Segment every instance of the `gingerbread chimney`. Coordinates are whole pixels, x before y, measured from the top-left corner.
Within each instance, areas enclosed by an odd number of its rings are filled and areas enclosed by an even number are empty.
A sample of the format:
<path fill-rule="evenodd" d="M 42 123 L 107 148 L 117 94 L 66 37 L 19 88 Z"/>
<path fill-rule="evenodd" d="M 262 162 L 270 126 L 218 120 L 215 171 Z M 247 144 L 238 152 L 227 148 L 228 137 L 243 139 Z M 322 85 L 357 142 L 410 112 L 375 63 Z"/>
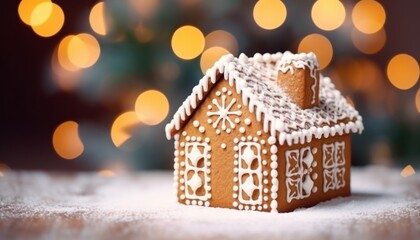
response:
<path fill-rule="evenodd" d="M 319 66 L 315 54 L 311 52 L 307 53 L 293 54 L 289 52 L 285 52 L 277 64 L 278 72 L 277 82 L 293 102 L 303 109 L 311 108 L 317 106 L 318 106 L 319 96 Z"/>

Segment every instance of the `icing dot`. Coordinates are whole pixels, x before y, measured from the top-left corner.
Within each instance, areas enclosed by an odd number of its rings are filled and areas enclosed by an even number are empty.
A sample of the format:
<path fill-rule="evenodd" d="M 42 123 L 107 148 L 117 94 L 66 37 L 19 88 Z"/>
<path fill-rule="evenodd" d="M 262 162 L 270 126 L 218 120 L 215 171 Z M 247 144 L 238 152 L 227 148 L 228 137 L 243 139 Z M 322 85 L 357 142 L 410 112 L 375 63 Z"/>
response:
<path fill-rule="evenodd" d="M 180 164 L 181 166 L 185 166 L 185 162 L 181 162 Z"/>
<path fill-rule="evenodd" d="M 250 125 L 251 124 L 251 120 L 248 118 L 247 117 L 244 121 L 244 122 L 246 125 Z"/>
<path fill-rule="evenodd" d="M 236 184 L 233 188 L 234 191 L 238 191 L 238 186 Z"/>
<path fill-rule="evenodd" d="M 180 172 L 180 175 L 184 175 L 184 171 L 182 169 Z"/>
<path fill-rule="evenodd" d="M 225 87 L 223 87 L 222 90 L 222 92 L 226 93 L 227 92 L 227 88 Z"/>
<path fill-rule="evenodd" d="M 247 139 L 244 137 L 245 136 L 241 137 L 241 141 L 245 141 Z"/>
<path fill-rule="evenodd" d="M 206 188 L 209 192 L 211 190 L 211 186 L 207 185 Z"/>
<path fill-rule="evenodd" d="M 238 177 L 234 177 L 233 181 L 234 179 L 234 182 L 236 182 L 238 181 Z"/>
<path fill-rule="evenodd" d="M 261 211 L 262 210 L 262 206 L 258 206 L 258 210 Z"/>
<path fill-rule="evenodd" d="M 278 149 L 276 145 L 272 145 L 270 149 L 270 152 L 274 154 L 277 153 Z"/>
<path fill-rule="evenodd" d="M 233 150 L 234 148 L 234 151 L 238 151 L 238 146 L 234 146 Z"/>
<path fill-rule="evenodd" d="M 261 136 L 262 135 L 262 131 L 260 130 L 258 130 L 257 133 L 258 136 Z"/>
<path fill-rule="evenodd" d="M 317 162 L 315 161 L 313 162 L 312 163 L 312 167 L 316 167 L 317 166 Z"/>
<path fill-rule="evenodd" d="M 209 193 L 205 195 L 207 196 L 206 197 L 209 199 L 210 199 L 212 195 Z"/>
<path fill-rule="evenodd" d="M 233 198 L 237 198 L 238 196 L 239 195 L 235 193 L 231 196 L 233 196 Z"/>
<path fill-rule="evenodd" d="M 242 204 L 237 207 L 241 210 L 243 209 L 243 205 Z"/>
<path fill-rule="evenodd" d="M 216 93 L 216 96 L 220 96 L 221 94 L 220 90 L 219 92 L 218 90 Z"/>
<path fill-rule="evenodd" d="M 263 192 L 264 190 L 264 193 L 268 193 L 269 192 L 268 188 L 264 188 Z"/>
<path fill-rule="evenodd" d="M 182 156 L 184 156 L 185 152 L 184 154 L 184 151 L 181 151 L 180 154 Z"/>
<path fill-rule="evenodd" d="M 229 90 L 228 93 L 229 96 L 232 95 L 232 91 Z"/>
<path fill-rule="evenodd" d="M 212 173 L 211 172 L 210 168 L 209 170 L 208 168 L 206 172 L 208 173 L 206 174 L 208 174 Z"/>
<path fill-rule="evenodd" d="M 203 201 L 199 200 L 201 201 L 198 201 L 198 205 L 201 206 L 203 206 Z"/>
<path fill-rule="evenodd" d="M 238 143 L 239 141 L 239 139 L 238 138 L 234 138 L 233 142 L 234 140 L 234 143 Z"/>
<path fill-rule="evenodd" d="M 264 201 L 268 201 L 268 196 L 264 196 L 263 200 L 264 198 Z"/>
<path fill-rule="evenodd" d="M 264 179 L 263 183 L 266 184 L 268 184 L 268 179 Z"/>
<path fill-rule="evenodd" d="M 313 173 L 312 178 L 312 179 L 316 180 L 318 178 L 318 174 L 317 173 Z"/>
<path fill-rule="evenodd" d="M 228 134 L 231 133 L 231 129 L 227 128 L 229 129 L 226 129 L 226 131 Z"/>
<path fill-rule="evenodd" d="M 185 188 L 184 186 L 180 186 L 180 190 L 182 191 L 186 189 Z"/>
<path fill-rule="evenodd" d="M 194 136 L 192 137 L 191 138 L 192 141 L 196 141 L 196 137 Z"/>
<path fill-rule="evenodd" d="M 226 144 L 224 143 L 222 143 L 221 146 L 222 149 L 225 149 L 226 148 Z"/>
<path fill-rule="evenodd" d="M 234 201 L 233 204 L 234 207 L 237 207 L 238 206 L 238 202 Z"/>
<path fill-rule="evenodd" d="M 252 136 L 250 134 L 247 138 L 248 140 L 252 140 Z"/>
<path fill-rule="evenodd" d="M 271 171 L 271 177 L 276 178 L 278 176 L 278 172 L 276 170 L 272 170 L 274 171 Z"/>
<path fill-rule="evenodd" d="M 247 204 L 245 207 L 245 210 L 249 210 L 249 206 Z"/>
<path fill-rule="evenodd" d="M 197 203 L 196 199 L 195 201 L 194 199 L 191 203 L 193 204 L 191 205 L 196 205 Z"/>
<path fill-rule="evenodd" d="M 209 207 L 210 206 L 210 202 L 206 201 L 205 204 L 206 207 Z"/>
<path fill-rule="evenodd" d="M 197 141 L 201 142 L 199 141 L 201 141 L 201 137 L 197 137 Z"/>
<path fill-rule="evenodd" d="M 263 165 L 267 165 L 267 161 L 265 160 L 262 161 Z"/>
<path fill-rule="evenodd" d="M 199 132 L 204 133 L 205 132 L 205 128 L 202 126 L 199 127 Z"/>
<path fill-rule="evenodd" d="M 235 123 L 238 123 L 236 124 L 240 123 L 240 119 L 238 118 L 236 118 L 235 121 Z"/>
<path fill-rule="evenodd" d="M 208 109 L 211 110 L 212 109 L 212 105 L 208 105 Z"/>
<path fill-rule="evenodd" d="M 193 125 L 194 127 L 198 127 L 199 126 L 199 122 L 200 121 L 197 120 L 193 121 Z"/>
<path fill-rule="evenodd" d="M 181 200 L 185 199 L 185 195 L 183 193 L 181 196 L 180 194 L 180 199 L 183 199 Z"/>
<path fill-rule="evenodd" d="M 208 124 L 211 124 L 212 122 L 212 120 L 211 119 L 207 119 Z"/>
<path fill-rule="evenodd" d="M 252 206 L 251 208 L 252 210 L 256 210 L 256 206 Z"/>
<path fill-rule="evenodd" d="M 315 147 L 316 148 L 312 148 L 312 150 L 311 150 L 313 154 L 316 154 L 317 152 L 317 148 Z"/>
<path fill-rule="evenodd" d="M 263 206 L 264 209 L 267 209 L 268 207 L 267 203 L 266 205 L 265 203 Z"/>
<path fill-rule="evenodd" d="M 177 149 L 175 152 L 174 150 L 174 155 L 177 156 L 179 155 L 179 151 Z"/>
<path fill-rule="evenodd" d="M 186 136 L 187 134 L 186 130 L 185 132 L 184 130 L 182 133 L 183 136 Z"/>
<path fill-rule="evenodd" d="M 271 155 L 270 159 L 273 161 L 277 161 L 278 159 L 277 155 Z"/>
<path fill-rule="evenodd" d="M 272 136 L 271 135 L 268 139 L 268 143 L 271 145 L 275 144 L 276 142 L 276 138 Z"/>
<path fill-rule="evenodd" d="M 267 171 L 263 171 L 263 175 L 266 176 L 268 176 L 268 172 Z"/>
<path fill-rule="evenodd" d="M 256 138 L 255 136 L 253 139 L 254 142 L 257 142 L 258 140 L 257 136 Z"/>
<path fill-rule="evenodd" d="M 312 190 L 313 193 L 317 192 L 317 187 L 315 185 Z"/>
<path fill-rule="evenodd" d="M 234 168 L 234 172 L 237 173 L 238 173 L 238 168 Z"/>
<path fill-rule="evenodd" d="M 244 127 L 240 127 L 239 131 L 242 133 L 246 132 L 245 131 L 245 128 Z"/>
<path fill-rule="evenodd" d="M 189 137 L 188 135 L 186 138 L 186 141 L 190 141 L 191 139 L 190 135 Z"/>
<path fill-rule="evenodd" d="M 184 177 L 183 179 L 182 177 L 180 180 L 180 183 L 184 183 L 185 181 Z"/>
<path fill-rule="evenodd" d="M 265 149 L 263 149 L 262 152 L 263 154 L 267 154 L 267 150 Z"/>
<path fill-rule="evenodd" d="M 210 138 L 206 137 L 205 140 L 206 143 L 209 143 L 210 142 Z"/>
<path fill-rule="evenodd" d="M 236 160 L 234 160 L 234 165 L 238 165 L 238 161 Z"/>
<path fill-rule="evenodd" d="M 185 145 L 185 142 L 181 142 L 180 145 L 182 147 L 186 146 Z"/>
<path fill-rule="evenodd" d="M 238 154 L 234 154 L 234 158 L 238 159 L 236 158 L 238 158 Z"/>
<path fill-rule="evenodd" d="M 209 160 L 207 163 L 207 166 L 211 166 L 211 162 Z"/>
<path fill-rule="evenodd" d="M 216 134 L 220 134 L 221 132 L 218 128 L 216 131 Z"/>
<path fill-rule="evenodd" d="M 271 198 L 273 199 L 277 199 L 278 196 L 277 193 L 273 193 L 275 192 L 271 193 Z"/>
<path fill-rule="evenodd" d="M 270 166 L 272 169 L 276 169 L 278 167 L 278 163 L 276 162 L 271 162 Z"/>
<path fill-rule="evenodd" d="M 260 142 L 262 145 L 265 144 L 265 140 L 263 138 Z"/>
<path fill-rule="evenodd" d="M 239 103 L 237 106 L 237 108 L 241 108 L 242 107 Z"/>

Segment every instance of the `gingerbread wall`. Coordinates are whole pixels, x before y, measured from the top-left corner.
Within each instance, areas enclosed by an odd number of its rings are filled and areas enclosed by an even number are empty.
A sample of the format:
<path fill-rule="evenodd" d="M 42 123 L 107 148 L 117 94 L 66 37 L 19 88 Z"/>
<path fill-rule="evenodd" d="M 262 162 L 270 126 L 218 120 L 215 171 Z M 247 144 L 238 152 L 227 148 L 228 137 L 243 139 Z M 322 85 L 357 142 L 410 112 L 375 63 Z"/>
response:
<path fill-rule="evenodd" d="M 280 185 L 278 201 L 279 201 L 278 208 L 280 212 L 288 212 L 300 207 L 309 207 L 326 200 L 339 196 L 346 196 L 350 195 L 351 146 L 351 139 L 349 134 L 319 139 L 313 139 L 310 144 L 298 144 L 290 146 L 285 145 L 280 147 L 279 156 L 279 179 Z M 313 180 L 313 186 L 310 185 Z"/>

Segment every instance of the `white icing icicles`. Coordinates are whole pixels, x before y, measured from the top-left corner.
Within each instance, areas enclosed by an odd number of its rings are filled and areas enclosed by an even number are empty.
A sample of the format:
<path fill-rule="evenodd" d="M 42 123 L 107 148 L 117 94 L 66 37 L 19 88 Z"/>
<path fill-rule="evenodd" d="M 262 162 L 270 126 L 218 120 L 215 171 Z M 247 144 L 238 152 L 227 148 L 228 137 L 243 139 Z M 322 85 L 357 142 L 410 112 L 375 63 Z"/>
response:
<path fill-rule="evenodd" d="M 210 91 L 210 84 L 225 79 L 229 84 L 241 97 L 244 104 L 250 112 L 255 114 L 257 121 L 261 121 L 265 132 L 276 135 L 280 145 L 288 144 L 307 143 L 316 138 L 347 134 L 351 132 L 363 132 L 362 118 L 358 113 L 335 88 L 328 77 L 319 77 L 319 106 L 308 109 L 302 109 L 295 105 L 276 83 L 277 72 L 280 65 L 288 59 L 300 59 L 304 62 L 317 64 L 312 54 L 303 54 L 277 53 L 275 54 L 257 54 L 251 59 L 242 54 L 239 59 L 229 55 L 225 55 L 210 68 L 190 95 L 180 107 L 169 124 L 165 128 L 167 138 L 170 139 L 175 132 L 181 128 L 187 119 L 203 99 L 204 93 Z M 212 117 L 217 116 L 218 126 L 229 128 L 236 123 L 231 118 L 239 115 L 239 109 L 232 110 L 229 106 L 233 104 L 233 99 L 229 101 L 223 100 L 222 96 L 229 96 L 228 92 L 219 94 L 221 99 L 213 102 L 214 106 L 208 111 Z M 222 77 L 215 79 L 219 72 Z"/>

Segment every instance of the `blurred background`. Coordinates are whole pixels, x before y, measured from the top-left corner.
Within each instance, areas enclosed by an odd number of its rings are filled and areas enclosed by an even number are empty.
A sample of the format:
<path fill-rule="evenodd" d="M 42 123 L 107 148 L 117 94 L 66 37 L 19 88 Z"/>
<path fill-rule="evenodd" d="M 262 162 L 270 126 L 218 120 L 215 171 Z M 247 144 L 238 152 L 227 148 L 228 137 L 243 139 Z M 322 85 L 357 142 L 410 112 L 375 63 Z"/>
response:
<path fill-rule="evenodd" d="M 105 1 L 23 0 L 2 2 L 0 21 L 2 25 L 0 99 L 1 112 L 0 151 L 0 175 L 7 170 L 92 170 L 106 176 L 112 176 L 122 171 L 145 169 L 171 169 L 173 162 L 173 143 L 165 138 L 164 127 L 207 69 L 221 56 L 227 53 L 235 55 L 285 51 L 300 52 L 314 51 L 318 57 L 323 74 L 331 77 L 338 88 L 355 106 L 364 118 L 365 130 L 362 135 L 353 137 L 353 165 L 359 166 L 373 164 L 397 167 L 404 170 L 402 174 L 412 174 L 420 165 L 420 101 L 419 64 L 420 59 L 419 2 L 408 0 L 395 1 L 279 0 L 244 1 L 236 0 L 131 0 Z"/>

